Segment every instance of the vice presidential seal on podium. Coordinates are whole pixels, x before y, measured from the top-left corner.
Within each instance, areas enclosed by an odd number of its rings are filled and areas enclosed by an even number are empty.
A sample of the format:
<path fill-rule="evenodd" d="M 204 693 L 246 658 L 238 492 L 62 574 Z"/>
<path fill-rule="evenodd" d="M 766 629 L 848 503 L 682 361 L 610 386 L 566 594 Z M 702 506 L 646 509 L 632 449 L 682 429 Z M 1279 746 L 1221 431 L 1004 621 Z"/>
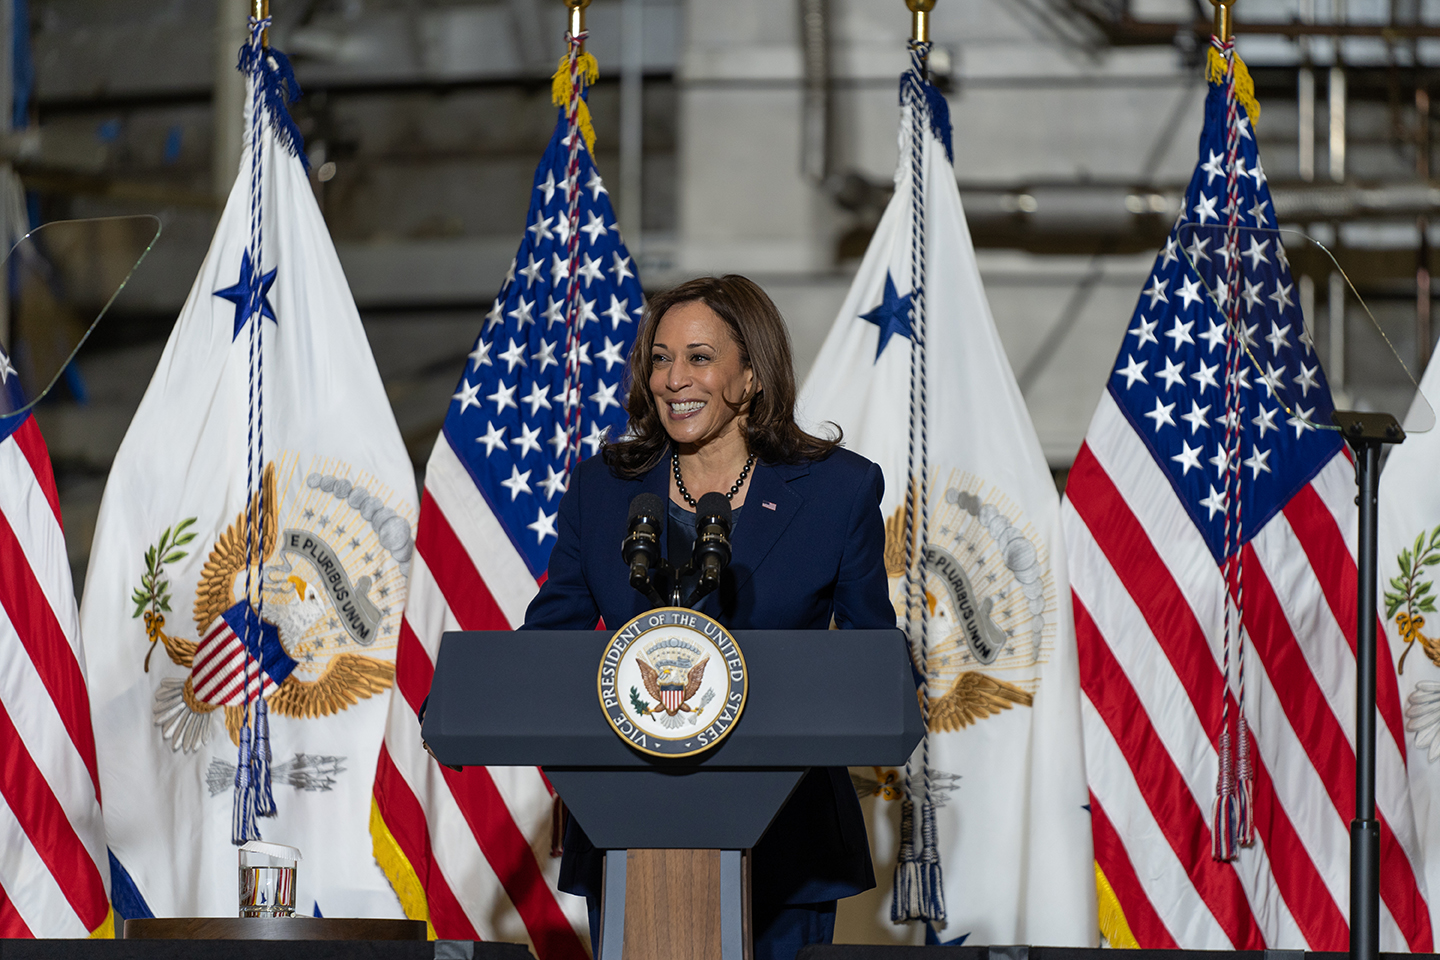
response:
<path fill-rule="evenodd" d="M 681 758 L 695 756 L 715 746 L 731 732 L 744 709 L 748 691 L 748 678 L 744 657 L 730 632 L 710 616 L 684 607 L 663 607 L 642 613 L 617 630 L 603 651 L 597 681 L 600 703 L 611 728 L 632 747 L 653 756 Z"/>

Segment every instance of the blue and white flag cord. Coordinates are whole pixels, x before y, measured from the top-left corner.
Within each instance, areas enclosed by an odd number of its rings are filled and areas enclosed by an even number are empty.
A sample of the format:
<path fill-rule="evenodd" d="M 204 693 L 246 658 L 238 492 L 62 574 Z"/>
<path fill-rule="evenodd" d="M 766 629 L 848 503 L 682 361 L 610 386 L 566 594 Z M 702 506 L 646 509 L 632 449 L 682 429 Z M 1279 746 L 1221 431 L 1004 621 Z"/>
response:
<path fill-rule="evenodd" d="M 911 68 L 901 77 L 900 96 L 902 106 L 908 107 L 910 119 L 912 293 L 910 299 L 910 424 L 906 497 L 905 568 L 906 629 L 920 677 L 919 696 L 926 733 L 922 739 L 919 777 L 921 808 L 919 855 L 916 851 L 914 804 L 917 777 L 912 762 L 907 760 L 900 839 L 891 912 L 893 923 L 915 920 L 939 922 L 946 918 L 941 866 L 937 847 L 929 749 L 928 641 L 929 611 L 925 595 L 929 516 L 928 401 L 926 337 L 926 201 L 924 160 L 928 130 L 948 126 L 948 107 L 939 91 L 927 80 L 928 42 L 910 41 Z"/>
<path fill-rule="evenodd" d="M 250 164 L 248 269 L 241 274 L 249 280 L 244 312 L 249 331 L 248 411 L 246 465 L 245 601 L 254 607 L 255 616 L 246 616 L 243 641 L 245 659 L 243 708 L 232 815 L 232 842 L 237 845 L 260 838 L 256 817 L 274 817 L 278 811 L 273 797 L 270 766 L 272 759 L 260 656 L 264 607 L 264 519 L 266 512 L 264 481 L 263 338 L 264 291 L 262 210 L 264 125 L 268 120 L 281 147 L 308 165 L 302 149 L 303 140 L 286 107 L 300 96 L 300 89 L 285 55 L 264 45 L 263 36 L 272 20 L 250 18 L 250 40 L 241 50 L 237 68 L 251 80 Z M 252 695 L 250 680 L 252 667 L 257 681 Z"/>

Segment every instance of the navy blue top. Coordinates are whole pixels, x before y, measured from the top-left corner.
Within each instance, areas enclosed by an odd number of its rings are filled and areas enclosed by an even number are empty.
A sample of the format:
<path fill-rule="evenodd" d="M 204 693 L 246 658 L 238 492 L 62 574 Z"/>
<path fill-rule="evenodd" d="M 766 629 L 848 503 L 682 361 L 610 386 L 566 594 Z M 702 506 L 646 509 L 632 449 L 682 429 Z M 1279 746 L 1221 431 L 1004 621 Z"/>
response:
<path fill-rule="evenodd" d="M 794 465 L 756 462 L 745 501 L 745 521 L 731 532 L 732 558 L 718 589 L 696 605 L 730 629 L 828 629 L 832 620 L 841 628 L 884 629 L 896 626 L 883 559 L 885 532 L 879 505 L 885 484 L 879 466 L 852 452 L 840 448 L 823 460 Z M 669 502 L 669 458 L 637 479 L 618 478 L 598 456 L 581 462 L 559 508 L 557 541 L 550 558 L 548 578 L 527 611 L 524 629 L 589 629 L 603 623 L 612 630 L 651 608 L 648 600 L 628 585 L 628 567 L 620 560 L 620 545 L 626 533 L 629 502 L 639 493 L 650 492 Z M 752 854 L 752 892 L 757 903 L 812 903 L 850 896 L 875 886 L 863 814 L 845 768 L 815 768 L 805 776 Z M 580 830 L 568 831 L 560 888 L 574 894 L 599 896 L 600 859 Z"/>
<path fill-rule="evenodd" d="M 671 499 L 668 503 L 668 534 L 664 556 L 674 564 L 682 566 L 693 553 L 694 544 L 698 534 L 698 513 L 687 509 Z M 731 512 L 730 535 L 734 535 L 743 507 L 733 507 Z"/>

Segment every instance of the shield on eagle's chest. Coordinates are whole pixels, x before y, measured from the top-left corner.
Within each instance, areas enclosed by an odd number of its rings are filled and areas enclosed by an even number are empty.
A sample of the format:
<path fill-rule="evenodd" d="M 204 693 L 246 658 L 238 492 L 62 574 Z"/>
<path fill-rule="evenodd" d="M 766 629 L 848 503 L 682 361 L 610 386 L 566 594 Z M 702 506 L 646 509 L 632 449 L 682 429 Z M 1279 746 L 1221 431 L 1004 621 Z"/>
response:
<path fill-rule="evenodd" d="M 661 702 L 666 711 L 672 715 L 678 711 L 683 702 L 683 685 L 675 685 L 661 684 Z"/>
<path fill-rule="evenodd" d="M 250 696 L 268 697 L 294 670 L 297 663 L 284 652 L 275 625 L 259 617 L 247 602 L 240 601 L 224 612 L 198 644 L 192 669 L 192 682 L 197 700 L 219 706 L 240 706 Z"/>

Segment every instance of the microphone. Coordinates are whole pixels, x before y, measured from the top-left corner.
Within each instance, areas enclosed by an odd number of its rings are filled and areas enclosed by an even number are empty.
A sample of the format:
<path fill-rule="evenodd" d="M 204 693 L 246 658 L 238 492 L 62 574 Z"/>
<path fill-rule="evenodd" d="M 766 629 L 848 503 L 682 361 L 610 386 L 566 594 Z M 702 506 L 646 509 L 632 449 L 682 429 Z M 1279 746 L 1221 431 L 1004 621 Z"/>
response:
<path fill-rule="evenodd" d="M 697 534 L 693 549 L 692 567 L 700 573 L 696 594 L 703 594 L 715 589 L 719 583 L 720 575 L 731 559 L 731 547 L 728 539 L 732 520 L 732 512 L 729 500 L 720 492 L 713 492 L 702 495 L 697 506 Z"/>
<path fill-rule="evenodd" d="M 632 587 L 648 595 L 651 591 L 650 570 L 661 562 L 661 555 L 659 539 L 664 511 L 664 503 L 660 497 L 652 493 L 640 493 L 630 503 L 627 534 L 622 544 L 622 559 L 630 569 L 630 583 Z"/>

